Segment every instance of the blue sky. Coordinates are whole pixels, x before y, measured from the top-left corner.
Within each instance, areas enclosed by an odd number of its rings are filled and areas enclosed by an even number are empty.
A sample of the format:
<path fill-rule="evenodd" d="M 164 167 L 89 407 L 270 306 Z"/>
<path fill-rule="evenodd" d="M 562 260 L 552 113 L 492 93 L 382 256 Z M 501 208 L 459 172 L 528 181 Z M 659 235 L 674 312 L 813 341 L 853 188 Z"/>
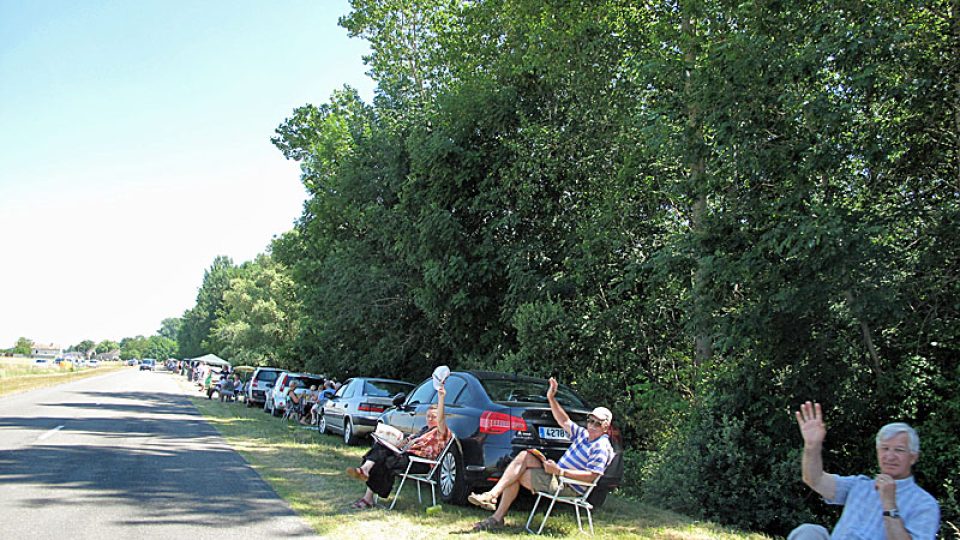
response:
<path fill-rule="evenodd" d="M 296 163 L 286 161 L 269 142 L 275 128 L 299 105 L 325 103 L 333 91 L 349 84 L 370 101 L 374 87 L 361 60 L 368 45 L 337 26 L 337 18 L 350 11 L 346 0 L 132 1 L 0 0 L 0 348 L 11 347 L 19 336 L 66 347 L 85 339 L 99 340 L 154 334 L 163 318 L 179 316 L 193 305 L 205 271 L 217 255 L 227 255 L 239 263 L 265 251 L 272 237 L 292 228 L 305 198 Z"/>

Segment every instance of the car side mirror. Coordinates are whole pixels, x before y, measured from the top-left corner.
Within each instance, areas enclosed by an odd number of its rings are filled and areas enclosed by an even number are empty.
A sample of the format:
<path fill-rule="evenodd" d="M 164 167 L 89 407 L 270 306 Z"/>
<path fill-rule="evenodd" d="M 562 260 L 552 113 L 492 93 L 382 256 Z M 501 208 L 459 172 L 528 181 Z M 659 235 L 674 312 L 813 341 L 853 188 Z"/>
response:
<path fill-rule="evenodd" d="M 393 396 L 392 401 L 392 405 L 395 407 L 400 407 L 406 399 L 406 393 L 400 392 Z"/>

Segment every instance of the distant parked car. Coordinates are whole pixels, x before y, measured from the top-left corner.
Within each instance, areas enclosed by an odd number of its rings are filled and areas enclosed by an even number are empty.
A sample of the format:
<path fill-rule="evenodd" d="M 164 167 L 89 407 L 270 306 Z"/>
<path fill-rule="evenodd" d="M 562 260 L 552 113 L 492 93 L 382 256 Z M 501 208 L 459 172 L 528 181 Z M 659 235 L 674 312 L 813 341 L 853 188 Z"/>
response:
<path fill-rule="evenodd" d="M 324 380 L 323 376 L 309 373 L 300 373 L 282 372 L 278 377 L 274 386 L 268 393 L 264 408 L 270 412 L 273 416 L 279 416 L 283 413 L 286 403 L 285 394 L 292 382 L 297 380 L 299 388 L 308 388 L 312 385 L 317 385 L 318 387 L 323 384 Z"/>
<path fill-rule="evenodd" d="M 91 359 L 87 361 L 87 366 L 93 368 L 99 367 L 100 364 L 98 359 Z"/>
<path fill-rule="evenodd" d="M 37 358 L 34 360 L 34 364 L 38 366 L 48 366 L 49 364 L 49 360 L 45 358 Z"/>
<path fill-rule="evenodd" d="M 140 371 L 146 370 L 155 371 L 156 363 L 154 359 L 143 359 L 140 364 Z"/>
<path fill-rule="evenodd" d="M 274 385 L 279 375 L 285 371 L 281 369 L 273 367 L 259 367 L 254 371 L 249 383 L 245 387 L 245 401 L 248 407 L 252 407 L 255 405 L 265 405 L 268 392 Z"/>
<path fill-rule="evenodd" d="M 127 359 L 126 365 L 131 366 L 133 366 L 137 364 L 137 363 L 136 359 L 129 359 L 128 361 Z"/>
<path fill-rule="evenodd" d="M 374 430 L 381 413 L 390 407 L 394 396 L 408 393 L 414 388 L 413 384 L 397 380 L 373 378 L 354 378 L 346 381 L 335 394 L 323 406 L 320 414 L 319 425 L 320 433 L 334 432 L 342 434 L 345 443 L 351 445 Z"/>
<path fill-rule="evenodd" d="M 571 443 L 564 429 L 556 424 L 546 399 L 548 380 L 505 373 L 471 371 L 451 373 L 446 382 L 447 396 L 445 405 L 448 425 L 457 438 L 455 448 L 443 458 L 440 473 L 440 494 L 444 502 L 463 503 L 471 491 L 483 491 L 498 480 L 507 464 L 522 450 L 537 448 L 551 459 L 558 460 Z M 380 422 L 397 428 L 406 434 L 416 433 L 425 425 L 427 408 L 438 400 L 432 378 L 423 382 L 404 399 L 396 401 L 397 407 L 389 409 L 380 417 Z M 623 476 L 622 447 L 618 429 L 611 428 L 611 439 L 616 455 L 591 495 L 590 501 L 596 506 L 601 505 L 610 491 L 621 484 Z M 574 422 L 584 425 L 592 408 L 568 387 L 561 384 L 556 398 Z"/>

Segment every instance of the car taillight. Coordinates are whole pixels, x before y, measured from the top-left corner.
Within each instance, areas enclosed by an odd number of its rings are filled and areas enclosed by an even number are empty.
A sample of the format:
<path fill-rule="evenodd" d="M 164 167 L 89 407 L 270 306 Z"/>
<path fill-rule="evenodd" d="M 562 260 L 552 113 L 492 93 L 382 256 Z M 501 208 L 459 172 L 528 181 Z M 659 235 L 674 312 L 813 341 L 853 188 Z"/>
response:
<path fill-rule="evenodd" d="M 358 408 L 359 411 L 366 412 L 382 412 L 387 408 L 383 405 L 368 403 L 361 403 Z"/>
<path fill-rule="evenodd" d="M 518 431 L 527 431 L 527 424 L 523 418 L 499 412 L 491 411 L 486 411 L 481 414 L 479 427 L 480 433 L 495 434 L 501 434 L 509 430 Z"/>

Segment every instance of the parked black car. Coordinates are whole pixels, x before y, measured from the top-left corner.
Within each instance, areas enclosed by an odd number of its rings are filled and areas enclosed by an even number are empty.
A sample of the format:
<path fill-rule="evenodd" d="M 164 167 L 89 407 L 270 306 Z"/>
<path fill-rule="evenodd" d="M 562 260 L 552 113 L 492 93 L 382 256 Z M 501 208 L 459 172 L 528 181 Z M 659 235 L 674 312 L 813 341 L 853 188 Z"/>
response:
<path fill-rule="evenodd" d="M 382 412 L 391 406 L 394 398 L 397 394 L 407 394 L 414 388 L 413 384 L 397 380 L 359 377 L 346 380 L 333 397 L 326 401 L 321 410 L 318 429 L 321 434 L 333 431 L 342 434 L 346 445 L 355 444 L 359 439 L 373 431 Z"/>
<path fill-rule="evenodd" d="M 444 502 L 462 504 L 471 491 L 482 492 L 497 482 L 506 466 L 521 450 L 538 448 L 551 459 L 559 460 L 570 443 L 565 431 L 554 420 L 546 398 L 548 380 L 495 372 L 469 371 L 451 373 L 447 380 L 446 416 L 448 425 L 459 441 L 453 451 L 445 456 L 440 472 L 440 495 Z M 395 408 L 389 409 L 380 417 L 380 422 L 395 427 L 408 434 L 416 432 L 426 424 L 426 410 L 438 399 L 431 380 L 427 379 L 407 396 L 398 396 Z M 616 455 L 589 499 L 596 506 L 600 506 L 609 492 L 621 484 L 623 476 L 622 445 L 618 430 L 611 428 L 611 439 Z M 588 405 L 569 387 L 560 384 L 557 399 L 574 422 L 583 425 L 593 407 Z"/>

